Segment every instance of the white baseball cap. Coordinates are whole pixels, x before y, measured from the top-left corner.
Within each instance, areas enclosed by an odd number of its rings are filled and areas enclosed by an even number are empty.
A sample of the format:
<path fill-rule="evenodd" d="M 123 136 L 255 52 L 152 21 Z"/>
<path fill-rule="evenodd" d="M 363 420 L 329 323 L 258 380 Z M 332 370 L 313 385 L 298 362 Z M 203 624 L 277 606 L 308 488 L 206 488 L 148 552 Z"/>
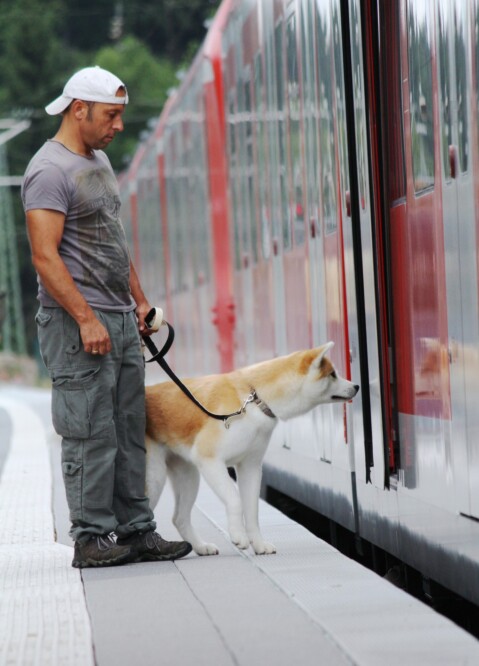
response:
<path fill-rule="evenodd" d="M 77 72 L 69 79 L 64 88 L 63 94 L 49 104 L 44 108 L 49 115 L 56 115 L 62 113 L 75 98 L 80 100 L 112 104 L 128 104 L 128 95 L 125 84 L 117 77 L 108 71 L 97 66 L 84 68 Z M 116 96 L 117 91 L 122 86 L 125 90 L 125 96 Z"/>

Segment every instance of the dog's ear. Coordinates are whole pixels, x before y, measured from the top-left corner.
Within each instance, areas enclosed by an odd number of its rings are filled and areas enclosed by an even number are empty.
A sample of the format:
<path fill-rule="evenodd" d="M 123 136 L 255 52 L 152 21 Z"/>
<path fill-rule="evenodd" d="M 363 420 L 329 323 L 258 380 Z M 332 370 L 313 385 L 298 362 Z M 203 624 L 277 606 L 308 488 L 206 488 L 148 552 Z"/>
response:
<path fill-rule="evenodd" d="M 329 350 L 333 347 L 335 343 L 333 341 L 329 341 L 324 345 L 320 348 L 320 352 L 313 362 L 313 366 L 314 366 L 319 369 L 321 365 L 322 360 Z"/>

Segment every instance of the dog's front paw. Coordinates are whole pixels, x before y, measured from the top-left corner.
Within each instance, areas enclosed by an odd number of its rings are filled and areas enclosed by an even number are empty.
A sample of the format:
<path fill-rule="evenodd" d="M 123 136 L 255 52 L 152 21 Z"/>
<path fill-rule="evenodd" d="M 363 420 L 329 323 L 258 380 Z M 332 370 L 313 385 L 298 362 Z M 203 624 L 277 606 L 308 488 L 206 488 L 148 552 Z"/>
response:
<path fill-rule="evenodd" d="M 273 544 L 263 541 L 253 541 L 252 544 L 254 550 L 256 554 L 260 555 L 261 554 L 272 554 L 276 553 L 276 548 Z"/>
<path fill-rule="evenodd" d="M 219 554 L 219 550 L 217 546 L 213 543 L 208 543 L 204 542 L 194 547 L 194 551 L 199 555 L 215 555 Z"/>
<path fill-rule="evenodd" d="M 240 549 L 246 549 L 250 546 L 250 542 L 246 534 L 236 533 L 232 534 L 231 535 L 231 539 L 234 545 L 238 547 Z"/>

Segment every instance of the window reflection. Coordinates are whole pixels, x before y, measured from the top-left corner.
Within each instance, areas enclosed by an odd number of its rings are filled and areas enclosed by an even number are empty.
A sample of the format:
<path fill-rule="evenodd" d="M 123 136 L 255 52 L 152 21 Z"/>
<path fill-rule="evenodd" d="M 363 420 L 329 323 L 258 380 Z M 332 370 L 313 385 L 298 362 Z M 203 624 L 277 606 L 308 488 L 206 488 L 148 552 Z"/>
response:
<path fill-rule="evenodd" d="M 431 29 L 429 13 L 429 3 L 424 0 L 411 0 L 408 6 L 409 68 L 410 103 L 410 116 L 411 128 L 413 169 L 415 190 L 420 191 L 434 185 L 434 151 L 433 118 L 432 72 L 431 51 Z"/>

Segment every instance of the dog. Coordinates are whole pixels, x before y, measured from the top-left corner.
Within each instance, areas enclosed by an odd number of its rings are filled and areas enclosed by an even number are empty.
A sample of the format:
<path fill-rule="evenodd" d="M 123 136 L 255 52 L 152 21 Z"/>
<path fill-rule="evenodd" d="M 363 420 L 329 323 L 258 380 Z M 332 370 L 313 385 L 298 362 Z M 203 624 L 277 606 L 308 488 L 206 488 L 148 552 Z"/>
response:
<path fill-rule="evenodd" d="M 229 426 L 206 415 L 171 381 L 146 387 L 146 439 L 147 461 L 146 484 L 151 506 L 156 506 L 168 475 L 172 484 L 175 500 L 173 522 L 182 538 L 190 543 L 198 555 L 218 555 L 217 545 L 203 541 L 191 524 L 191 512 L 199 489 L 200 473 L 226 507 L 229 534 L 232 542 L 240 549 L 247 549 L 251 544 L 256 554 L 270 554 L 276 551 L 275 546 L 263 539 L 258 522 L 258 509 L 263 459 L 273 430 L 279 419 L 286 420 L 303 414 L 320 404 L 349 401 L 358 393 L 359 386 L 339 376 L 326 354 L 335 343 L 330 342 L 318 348 L 297 352 L 253 365 L 228 373 L 185 380 L 185 384 L 198 401 L 213 413 L 229 414 L 244 406 L 242 414 L 231 420 Z M 229 476 L 228 467 L 235 467 L 237 483 Z"/>

